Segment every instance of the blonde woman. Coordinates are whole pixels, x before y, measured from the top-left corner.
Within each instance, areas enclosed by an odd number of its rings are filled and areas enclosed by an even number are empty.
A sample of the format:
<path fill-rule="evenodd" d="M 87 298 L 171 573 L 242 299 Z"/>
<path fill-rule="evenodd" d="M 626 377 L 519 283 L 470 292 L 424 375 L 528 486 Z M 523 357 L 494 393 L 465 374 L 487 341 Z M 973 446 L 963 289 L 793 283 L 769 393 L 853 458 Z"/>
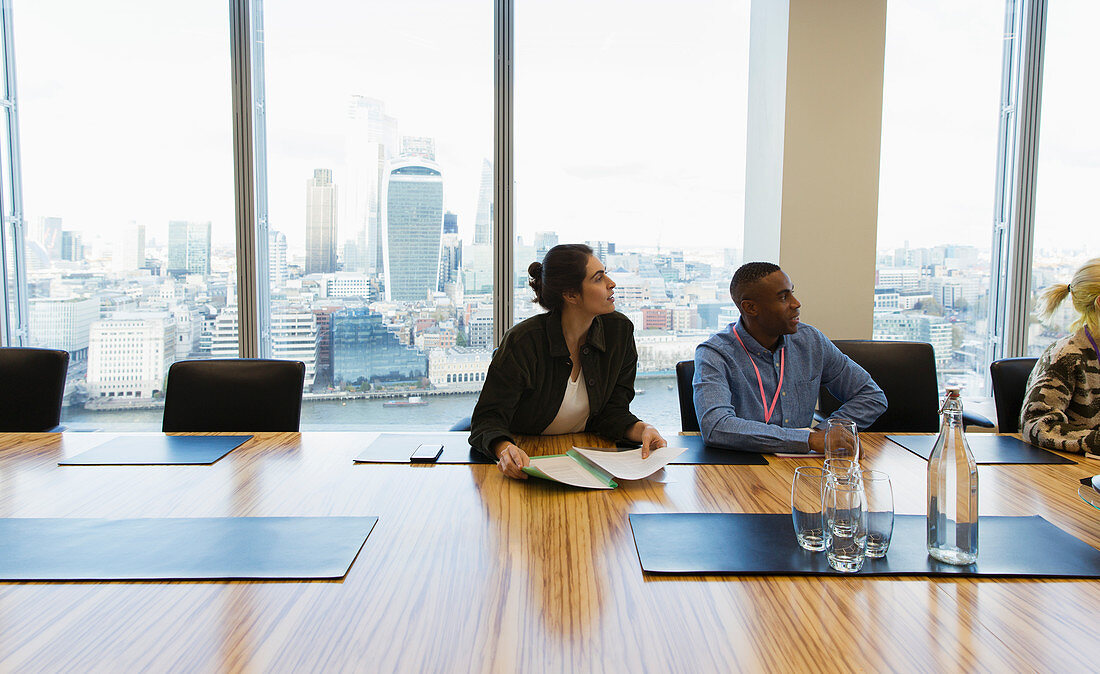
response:
<path fill-rule="evenodd" d="M 1051 286 L 1044 291 L 1039 300 L 1040 317 L 1047 320 L 1066 298 L 1070 297 L 1079 316 L 1071 326 L 1071 334 L 1051 344 L 1040 357 L 1028 380 L 1027 392 L 1021 413 L 1021 427 L 1024 438 L 1032 444 L 1059 451 L 1100 453 L 1100 365 L 1097 344 L 1100 338 L 1100 258 L 1095 258 L 1085 263 L 1074 275 L 1070 283 Z"/>

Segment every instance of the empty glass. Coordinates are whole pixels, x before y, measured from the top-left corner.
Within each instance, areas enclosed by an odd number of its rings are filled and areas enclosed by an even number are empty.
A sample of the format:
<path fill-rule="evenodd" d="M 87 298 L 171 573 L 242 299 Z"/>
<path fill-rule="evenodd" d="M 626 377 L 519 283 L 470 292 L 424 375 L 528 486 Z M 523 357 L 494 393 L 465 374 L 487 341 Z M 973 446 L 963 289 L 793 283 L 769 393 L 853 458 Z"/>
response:
<path fill-rule="evenodd" d="M 858 471 L 858 465 L 854 462 L 848 459 L 831 458 L 824 461 L 824 469 L 826 474 L 838 476 L 855 476 Z"/>
<path fill-rule="evenodd" d="M 859 446 L 858 429 L 855 422 L 837 417 L 833 417 L 826 420 L 825 459 L 846 459 L 858 464 L 859 460 Z"/>
<path fill-rule="evenodd" d="M 866 556 L 870 558 L 880 558 L 885 556 L 889 548 L 894 522 L 894 508 L 891 483 L 888 473 L 872 470 L 862 470 L 860 474 L 863 489 L 867 526 Z"/>
<path fill-rule="evenodd" d="M 865 558 L 867 539 L 867 524 L 861 480 L 857 477 L 829 475 L 825 480 L 823 511 L 824 520 L 825 550 L 830 567 L 843 573 L 855 573 L 861 569 Z"/>
<path fill-rule="evenodd" d="M 811 551 L 822 551 L 825 547 L 823 532 L 822 509 L 825 472 L 822 468 L 803 466 L 795 469 L 791 498 L 793 523 L 797 541 L 802 548 Z"/>

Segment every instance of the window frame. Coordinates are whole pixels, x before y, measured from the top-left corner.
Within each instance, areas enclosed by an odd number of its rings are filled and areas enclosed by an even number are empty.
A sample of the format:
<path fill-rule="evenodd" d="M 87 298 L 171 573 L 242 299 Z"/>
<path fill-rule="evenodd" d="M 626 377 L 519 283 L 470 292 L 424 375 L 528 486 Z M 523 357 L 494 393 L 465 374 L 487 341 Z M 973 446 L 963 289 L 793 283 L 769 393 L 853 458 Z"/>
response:
<path fill-rule="evenodd" d="M 1025 353 L 1034 228 L 1035 197 L 1047 0 L 1006 0 L 1006 38 L 1003 66 L 993 238 L 988 360 Z M 229 0 L 231 50 L 236 243 L 239 320 L 239 357 L 270 357 L 272 351 L 269 310 L 266 133 L 264 74 L 263 0 Z M 6 134 L 10 151 L 0 167 L 0 275 L 0 300 L 4 309 L 0 322 L 0 346 L 20 346 L 28 344 L 28 298 L 25 263 L 15 62 L 11 0 L 0 0 L 0 55 L 4 77 L 0 100 L 3 117 L 0 132 Z M 494 211 L 493 215 L 494 341 L 497 345 L 512 322 L 514 229 L 512 196 L 513 160 L 514 0 L 494 0 Z"/>

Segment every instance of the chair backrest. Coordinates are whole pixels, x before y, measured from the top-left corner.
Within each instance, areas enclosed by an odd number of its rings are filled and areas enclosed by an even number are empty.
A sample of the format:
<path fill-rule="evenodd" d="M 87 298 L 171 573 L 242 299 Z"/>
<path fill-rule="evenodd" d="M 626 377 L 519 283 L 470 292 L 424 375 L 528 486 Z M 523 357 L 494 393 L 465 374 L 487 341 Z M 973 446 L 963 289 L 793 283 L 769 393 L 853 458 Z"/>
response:
<path fill-rule="evenodd" d="M 301 361 L 249 359 L 203 360 L 179 361 L 170 366 L 167 380 L 162 428 L 164 432 L 248 431 L 299 431 L 305 368 Z"/>
<path fill-rule="evenodd" d="M 867 371 L 886 396 L 889 408 L 866 430 L 880 432 L 937 432 L 939 425 L 939 393 L 933 348 L 929 343 L 862 340 L 833 340 L 838 349 Z M 840 407 L 839 401 L 821 387 L 819 394 L 819 409 L 826 418 Z"/>
<path fill-rule="evenodd" d="M 1026 391 L 1027 380 L 1037 361 L 1036 357 L 1018 357 L 998 360 L 990 363 L 990 372 L 994 398 L 997 413 L 998 433 L 1014 433 L 1019 431 L 1019 418 Z"/>
<path fill-rule="evenodd" d="M 10 347 L 0 349 L 0 432 L 36 432 L 47 431 L 59 425 L 69 358 L 69 354 L 62 350 Z"/>
<path fill-rule="evenodd" d="M 694 363 L 691 359 L 676 363 L 676 374 L 682 430 L 684 432 L 699 432 L 700 429 L 693 398 L 693 389 L 692 385 L 694 374 Z"/>

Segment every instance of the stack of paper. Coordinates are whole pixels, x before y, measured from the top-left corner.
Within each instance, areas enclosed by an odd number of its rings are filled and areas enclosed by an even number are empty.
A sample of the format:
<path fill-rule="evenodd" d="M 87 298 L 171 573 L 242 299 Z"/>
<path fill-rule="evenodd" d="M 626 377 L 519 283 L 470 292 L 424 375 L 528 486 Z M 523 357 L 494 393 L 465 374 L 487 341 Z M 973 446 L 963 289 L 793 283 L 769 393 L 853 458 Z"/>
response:
<path fill-rule="evenodd" d="M 648 458 L 642 459 L 640 449 L 622 451 L 575 447 L 563 455 L 532 457 L 529 466 L 523 469 L 529 475 L 578 487 L 600 489 L 614 489 L 617 485 L 614 479 L 633 480 L 645 478 L 660 470 L 686 450 L 681 448 L 664 447 L 651 452 Z"/>

